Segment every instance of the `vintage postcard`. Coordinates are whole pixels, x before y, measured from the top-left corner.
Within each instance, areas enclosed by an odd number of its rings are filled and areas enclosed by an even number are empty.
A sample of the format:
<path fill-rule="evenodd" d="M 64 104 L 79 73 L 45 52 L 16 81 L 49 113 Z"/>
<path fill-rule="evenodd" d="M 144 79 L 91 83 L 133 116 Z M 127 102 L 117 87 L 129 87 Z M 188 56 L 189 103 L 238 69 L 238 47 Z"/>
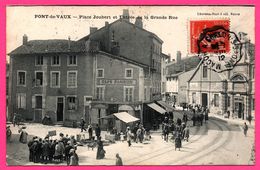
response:
<path fill-rule="evenodd" d="M 138 165 L 255 165 L 255 6 L 193 6 L 6 6 L 6 44 L 7 48 L 6 69 L 6 118 L 6 166 L 39 166 Z"/>

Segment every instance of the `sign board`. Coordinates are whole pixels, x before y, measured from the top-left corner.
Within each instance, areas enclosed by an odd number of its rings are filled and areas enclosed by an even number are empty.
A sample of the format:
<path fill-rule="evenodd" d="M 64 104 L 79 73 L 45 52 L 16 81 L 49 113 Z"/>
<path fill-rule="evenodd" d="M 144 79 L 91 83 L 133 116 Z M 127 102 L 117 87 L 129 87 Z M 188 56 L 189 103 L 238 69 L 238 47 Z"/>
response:
<path fill-rule="evenodd" d="M 56 130 L 52 130 L 54 131 L 48 131 L 48 135 L 51 137 L 52 136 L 56 136 Z"/>
<path fill-rule="evenodd" d="M 134 85 L 136 84 L 136 80 L 130 79 L 99 79 L 98 82 L 98 84 L 103 85 Z"/>

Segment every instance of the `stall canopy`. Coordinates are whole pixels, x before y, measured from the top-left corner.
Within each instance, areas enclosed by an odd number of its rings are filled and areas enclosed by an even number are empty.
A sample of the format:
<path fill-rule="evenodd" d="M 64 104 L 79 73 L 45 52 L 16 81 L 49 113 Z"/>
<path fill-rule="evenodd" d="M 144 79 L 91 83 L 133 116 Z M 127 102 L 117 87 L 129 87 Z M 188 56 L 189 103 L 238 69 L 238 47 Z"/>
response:
<path fill-rule="evenodd" d="M 123 111 L 133 111 L 133 108 L 131 106 L 127 105 L 123 105 L 119 106 L 118 110 Z"/>
<path fill-rule="evenodd" d="M 117 113 L 112 114 L 122 121 L 126 123 L 134 122 L 140 120 L 140 119 L 133 116 L 126 112 L 120 112 L 118 113 Z"/>
<path fill-rule="evenodd" d="M 120 120 L 126 123 L 134 122 L 140 120 L 140 119 L 133 116 L 126 112 L 118 112 L 120 113 L 116 113 L 103 117 L 99 118 L 102 119 L 112 118 L 114 116 L 118 118 Z"/>
<path fill-rule="evenodd" d="M 154 103 L 150 103 L 152 104 L 148 104 L 149 107 L 162 114 L 163 114 L 167 111 L 158 105 Z"/>
<path fill-rule="evenodd" d="M 157 101 L 160 105 L 164 107 L 167 111 L 171 111 L 175 110 L 174 107 L 170 106 L 170 105 L 163 101 Z"/>

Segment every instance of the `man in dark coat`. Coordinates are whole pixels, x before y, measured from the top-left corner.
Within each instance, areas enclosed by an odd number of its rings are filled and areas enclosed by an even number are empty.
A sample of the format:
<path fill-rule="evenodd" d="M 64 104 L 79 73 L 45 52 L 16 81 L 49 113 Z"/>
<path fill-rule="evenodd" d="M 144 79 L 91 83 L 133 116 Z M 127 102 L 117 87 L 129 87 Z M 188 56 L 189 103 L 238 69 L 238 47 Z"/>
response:
<path fill-rule="evenodd" d="M 177 125 L 180 126 L 181 126 L 182 121 L 181 120 L 179 117 L 177 120 Z"/>
<path fill-rule="evenodd" d="M 99 138 L 101 134 L 101 130 L 98 124 L 97 123 L 95 130 L 95 132 L 97 139 Z"/>
<path fill-rule="evenodd" d="M 120 157 L 118 153 L 116 155 L 116 166 L 123 166 L 122 158 Z"/>
<path fill-rule="evenodd" d="M 43 163 L 47 164 L 47 163 L 49 160 L 49 154 L 50 150 L 49 141 L 48 140 L 44 140 L 42 146 L 42 159 Z"/>
<path fill-rule="evenodd" d="M 55 153 L 55 148 L 56 142 L 52 140 L 50 140 L 49 147 L 49 161 L 52 162 L 54 153 Z"/>
<path fill-rule="evenodd" d="M 185 124 L 187 123 L 188 119 L 187 113 L 185 112 L 184 111 L 183 118 L 184 119 L 182 119 Z"/>
<path fill-rule="evenodd" d="M 181 143 L 181 135 L 179 134 L 177 134 L 177 137 L 175 139 L 175 151 L 177 147 L 178 149 L 179 147 L 179 151 L 180 149 L 182 144 Z"/>
<path fill-rule="evenodd" d="M 64 152 L 66 161 L 67 163 L 68 166 L 70 162 L 70 150 L 74 148 L 73 147 L 70 141 L 69 140 L 67 144 L 66 144 Z"/>
<path fill-rule="evenodd" d="M 29 162 L 33 162 L 33 151 L 31 147 L 33 145 L 34 141 L 37 137 L 35 136 L 30 140 L 29 141 L 27 145 L 29 149 Z"/>
<path fill-rule="evenodd" d="M 92 140 L 93 133 L 93 129 L 91 125 L 88 126 L 89 140 Z"/>
<path fill-rule="evenodd" d="M 32 145 L 30 146 L 29 150 L 33 151 L 32 152 L 32 160 L 35 164 L 36 163 L 38 162 L 37 157 L 37 152 L 38 140 L 36 139 L 34 139 L 34 141 Z"/>
<path fill-rule="evenodd" d="M 201 127 L 203 124 L 204 116 L 202 112 L 201 112 L 199 116 L 200 123 Z"/>
<path fill-rule="evenodd" d="M 81 132 L 83 132 L 83 130 L 87 131 L 85 128 L 85 123 L 86 123 L 84 119 L 82 117 L 80 122 Z"/>
<path fill-rule="evenodd" d="M 38 144 L 37 142 L 36 151 L 36 162 L 42 162 L 42 140 L 40 137 Z"/>

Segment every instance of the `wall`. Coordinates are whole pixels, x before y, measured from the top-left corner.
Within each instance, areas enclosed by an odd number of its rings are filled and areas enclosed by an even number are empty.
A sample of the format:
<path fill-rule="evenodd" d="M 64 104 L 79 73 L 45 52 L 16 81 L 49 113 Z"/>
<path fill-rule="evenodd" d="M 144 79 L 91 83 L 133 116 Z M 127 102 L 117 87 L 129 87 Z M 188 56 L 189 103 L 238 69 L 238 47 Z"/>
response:
<path fill-rule="evenodd" d="M 51 58 L 54 54 L 44 54 L 44 62 L 43 66 L 35 66 L 35 60 L 36 54 L 30 55 L 23 55 L 12 57 L 12 83 L 11 92 L 12 90 L 11 99 L 12 101 L 9 106 L 12 112 L 18 112 L 17 107 L 16 97 L 16 93 L 26 93 L 26 110 L 23 115 L 25 119 L 31 120 L 34 119 L 35 109 L 32 108 L 32 96 L 35 94 L 42 94 L 46 97 L 43 98 L 43 103 L 44 109 L 36 111 L 40 113 L 44 114 L 38 116 L 42 117 L 46 112 L 55 112 L 53 118 L 55 122 L 56 118 L 56 110 L 57 96 L 62 96 L 65 98 L 64 105 L 67 106 L 67 101 L 66 97 L 69 95 L 76 95 L 78 99 L 78 105 L 77 110 L 73 111 L 68 111 L 66 106 L 64 112 L 64 119 L 78 120 L 82 117 L 84 109 L 83 102 L 84 96 L 92 96 L 92 86 L 91 82 L 92 76 L 91 72 L 92 68 L 92 58 L 84 54 L 77 54 L 77 66 L 67 66 L 67 60 L 68 54 L 60 54 L 60 66 L 51 66 Z M 72 70 L 77 71 L 77 88 L 67 88 L 67 71 Z M 50 71 L 60 71 L 60 88 L 50 88 Z M 20 87 L 16 85 L 17 81 L 17 70 L 24 70 L 27 72 L 26 77 L 26 87 Z M 44 71 L 44 87 L 35 87 L 35 71 Z M 28 67 L 23 67 L 26 65 Z"/>

